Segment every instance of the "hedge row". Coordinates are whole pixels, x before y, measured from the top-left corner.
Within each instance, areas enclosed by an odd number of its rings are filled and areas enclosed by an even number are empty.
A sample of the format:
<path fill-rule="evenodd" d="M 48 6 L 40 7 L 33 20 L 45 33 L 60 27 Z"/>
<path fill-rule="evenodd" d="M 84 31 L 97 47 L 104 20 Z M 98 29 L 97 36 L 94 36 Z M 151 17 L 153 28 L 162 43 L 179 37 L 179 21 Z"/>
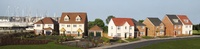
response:
<path fill-rule="evenodd" d="M 40 44 L 46 44 L 50 41 L 46 40 L 41 40 L 29 39 L 25 39 L 13 38 L 10 38 L 6 39 L 0 39 L 0 45 L 27 45 Z"/>

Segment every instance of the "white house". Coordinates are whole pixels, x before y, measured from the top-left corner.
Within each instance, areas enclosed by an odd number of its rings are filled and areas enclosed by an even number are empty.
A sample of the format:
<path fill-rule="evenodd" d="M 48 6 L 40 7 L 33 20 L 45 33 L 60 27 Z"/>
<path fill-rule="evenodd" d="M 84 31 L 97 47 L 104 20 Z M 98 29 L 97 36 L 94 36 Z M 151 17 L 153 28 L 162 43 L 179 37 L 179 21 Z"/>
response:
<path fill-rule="evenodd" d="M 108 36 L 113 37 L 118 37 L 123 39 L 131 37 L 134 37 L 134 31 L 135 27 L 134 29 L 134 23 L 132 19 L 133 18 L 112 18 L 109 23 L 108 26 Z"/>
<path fill-rule="evenodd" d="M 59 33 L 62 34 L 71 36 L 80 37 L 80 38 L 85 35 L 87 36 L 88 34 L 87 35 L 88 32 L 87 21 L 88 23 L 87 18 L 87 14 L 84 12 L 63 12 L 59 22 Z"/>
<path fill-rule="evenodd" d="M 51 35 L 53 31 L 54 32 L 57 32 L 58 34 L 58 22 L 57 22 L 51 18 L 49 17 L 45 17 L 45 18 L 40 20 L 35 23 L 34 22 L 34 26 L 35 34 L 38 35 L 44 35 L 42 34 L 47 35 Z"/>
<path fill-rule="evenodd" d="M 192 30 L 193 26 L 192 23 L 189 18 L 185 15 L 177 15 L 180 20 L 181 21 L 183 25 L 182 26 L 182 34 L 185 35 L 192 35 Z"/>

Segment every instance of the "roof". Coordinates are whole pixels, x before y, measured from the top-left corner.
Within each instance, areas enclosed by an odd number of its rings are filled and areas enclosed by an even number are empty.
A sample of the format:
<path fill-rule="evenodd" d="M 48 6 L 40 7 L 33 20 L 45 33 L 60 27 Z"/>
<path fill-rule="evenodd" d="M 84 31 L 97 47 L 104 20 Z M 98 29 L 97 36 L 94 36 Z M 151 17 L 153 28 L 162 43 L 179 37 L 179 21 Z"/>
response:
<path fill-rule="evenodd" d="M 59 23 L 72 24 L 73 23 L 74 24 L 78 24 L 87 22 L 87 13 L 83 12 L 63 12 L 60 19 Z M 64 21 L 64 19 L 67 15 L 69 17 L 69 21 Z M 81 19 L 81 21 L 76 21 L 76 17 L 79 16 Z"/>
<path fill-rule="evenodd" d="M 112 18 L 113 21 L 116 26 L 121 26 L 125 24 L 125 22 L 129 22 L 127 23 L 131 26 L 134 26 L 134 22 L 133 22 L 132 18 Z"/>
<path fill-rule="evenodd" d="M 170 20 L 172 23 L 172 24 L 177 25 L 182 25 L 181 21 L 180 21 L 176 15 L 167 15 L 167 16 Z M 177 21 L 177 23 L 173 20 L 176 19 Z"/>
<path fill-rule="evenodd" d="M 189 18 L 185 15 L 177 15 L 181 22 L 186 25 L 192 25 L 192 23 Z M 186 21 L 185 22 L 185 20 L 186 20 Z"/>
<path fill-rule="evenodd" d="M 58 24 L 58 22 L 49 17 L 46 17 L 40 20 L 33 24 Z"/>
<path fill-rule="evenodd" d="M 91 28 L 89 30 L 101 31 L 103 30 L 98 26 L 96 25 Z"/>
<path fill-rule="evenodd" d="M 159 26 L 162 22 L 159 18 L 154 18 L 150 17 L 152 18 L 148 17 L 147 19 L 149 19 L 151 23 L 155 26 Z"/>
<path fill-rule="evenodd" d="M 145 24 L 139 22 L 134 19 L 131 20 L 135 23 L 136 26 L 145 26 Z"/>
<path fill-rule="evenodd" d="M 54 30 L 50 27 L 46 28 L 43 29 L 45 30 Z"/>

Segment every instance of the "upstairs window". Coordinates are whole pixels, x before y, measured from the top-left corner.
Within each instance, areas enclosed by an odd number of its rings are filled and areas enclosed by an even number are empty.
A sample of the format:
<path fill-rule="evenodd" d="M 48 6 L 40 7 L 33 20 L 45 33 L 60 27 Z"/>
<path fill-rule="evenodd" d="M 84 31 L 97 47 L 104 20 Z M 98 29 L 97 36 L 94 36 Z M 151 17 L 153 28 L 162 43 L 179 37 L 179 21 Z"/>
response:
<path fill-rule="evenodd" d="M 118 27 L 118 30 L 120 30 L 120 27 Z"/>
<path fill-rule="evenodd" d="M 125 26 L 125 29 L 127 29 L 127 26 Z"/>
<path fill-rule="evenodd" d="M 76 19 L 76 21 L 81 21 L 81 20 L 80 16 L 77 16 Z"/>
<path fill-rule="evenodd" d="M 70 17 L 69 19 L 69 16 L 66 15 L 64 18 L 64 21 L 69 21 Z"/>
<path fill-rule="evenodd" d="M 190 21 L 188 19 L 184 19 L 184 22 L 187 23 Z"/>
<path fill-rule="evenodd" d="M 42 25 L 38 24 L 37 23 L 37 27 L 40 27 Z"/>
<path fill-rule="evenodd" d="M 178 19 L 173 19 L 173 22 L 178 23 Z"/>
<path fill-rule="evenodd" d="M 48 26 L 51 27 L 53 25 L 49 24 Z"/>

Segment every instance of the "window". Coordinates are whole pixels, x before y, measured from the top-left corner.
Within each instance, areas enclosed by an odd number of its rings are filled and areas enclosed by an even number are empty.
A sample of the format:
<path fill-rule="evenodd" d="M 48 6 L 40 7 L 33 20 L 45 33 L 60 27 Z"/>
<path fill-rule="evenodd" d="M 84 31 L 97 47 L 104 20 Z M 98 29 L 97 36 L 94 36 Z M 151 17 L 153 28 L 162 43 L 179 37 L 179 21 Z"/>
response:
<path fill-rule="evenodd" d="M 132 36 L 132 33 L 129 33 L 129 36 Z"/>
<path fill-rule="evenodd" d="M 40 27 L 40 24 L 37 24 L 37 27 Z"/>
<path fill-rule="evenodd" d="M 61 26 L 64 27 L 66 25 L 62 24 Z"/>
<path fill-rule="evenodd" d="M 74 31 L 73 30 L 73 34 L 76 34 L 78 32 Z"/>
<path fill-rule="evenodd" d="M 113 29 L 113 26 L 111 26 L 111 29 Z"/>
<path fill-rule="evenodd" d="M 75 25 L 73 25 L 73 27 L 78 27 Z"/>
<path fill-rule="evenodd" d="M 121 33 L 117 33 L 117 36 L 120 37 L 121 37 Z"/>
<path fill-rule="evenodd" d="M 64 21 L 69 21 L 69 16 L 66 15 L 64 18 Z"/>
<path fill-rule="evenodd" d="M 79 25 L 79 27 L 82 27 L 82 25 Z"/>
<path fill-rule="evenodd" d="M 186 25 L 186 28 L 188 28 L 188 25 Z"/>
<path fill-rule="evenodd" d="M 174 26 L 175 30 L 177 27 L 175 24 Z"/>
<path fill-rule="evenodd" d="M 181 31 L 178 31 L 178 34 L 181 34 Z"/>
<path fill-rule="evenodd" d="M 141 35 L 144 35 L 144 32 L 140 32 Z"/>
<path fill-rule="evenodd" d="M 173 22 L 178 23 L 178 19 L 173 19 Z"/>
<path fill-rule="evenodd" d="M 159 27 L 162 29 L 164 29 L 164 26 Z"/>
<path fill-rule="evenodd" d="M 189 28 L 193 27 L 191 26 L 190 24 Z"/>
<path fill-rule="evenodd" d="M 145 29 L 145 26 L 142 26 L 142 29 Z"/>
<path fill-rule="evenodd" d="M 79 15 L 76 17 L 76 21 L 81 21 L 81 19 Z"/>
<path fill-rule="evenodd" d="M 120 30 L 120 27 L 118 27 L 118 30 Z"/>
<path fill-rule="evenodd" d="M 186 30 L 185 33 L 188 33 Z"/>
<path fill-rule="evenodd" d="M 113 33 L 111 33 L 111 36 L 113 36 Z"/>
<path fill-rule="evenodd" d="M 67 33 L 71 33 L 71 31 L 67 31 Z"/>
<path fill-rule="evenodd" d="M 190 21 L 188 19 L 184 19 L 184 22 L 188 23 Z"/>
<path fill-rule="evenodd" d="M 127 29 L 127 26 L 125 26 L 125 29 Z"/>
<path fill-rule="evenodd" d="M 70 27 L 70 25 L 67 25 L 67 27 Z"/>
<path fill-rule="evenodd" d="M 49 24 L 48 26 L 51 27 L 53 25 Z"/>
<path fill-rule="evenodd" d="M 132 29 L 132 27 L 129 28 Z"/>
<path fill-rule="evenodd" d="M 181 25 L 178 25 L 179 30 L 181 27 Z"/>

